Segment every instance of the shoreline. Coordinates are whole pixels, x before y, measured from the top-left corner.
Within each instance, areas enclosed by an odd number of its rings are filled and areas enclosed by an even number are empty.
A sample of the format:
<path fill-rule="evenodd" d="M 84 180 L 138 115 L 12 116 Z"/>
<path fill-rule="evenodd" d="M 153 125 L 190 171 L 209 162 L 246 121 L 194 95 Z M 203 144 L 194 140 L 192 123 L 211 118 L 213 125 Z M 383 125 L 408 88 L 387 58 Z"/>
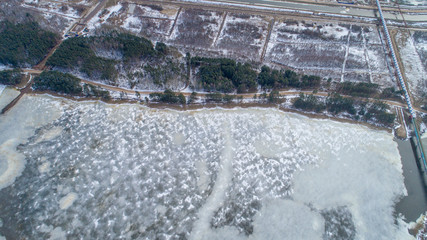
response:
<path fill-rule="evenodd" d="M 277 109 L 283 112 L 288 112 L 303 115 L 310 118 L 331 120 L 345 123 L 358 124 L 365 126 L 373 130 L 377 130 L 386 131 L 393 134 L 393 128 L 391 127 L 379 126 L 372 123 L 359 121 L 351 119 L 332 116 L 310 112 L 306 112 L 291 108 L 287 108 L 278 104 L 265 102 L 265 103 L 258 102 L 250 103 L 242 103 L 244 102 L 236 103 L 193 103 L 184 105 L 164 103 L 158 103 L 152 102 L 146 103 L 143 99 L 142 101 L 127 99 L 113 99 L 107 100 L 99 98 L 83 97 L 78 97 L 64 94 L 60 94 L 50 91 L 34 91 L 34 90 L 27 94 L 36 96 L 37 95 L 46 95 L 70 100 L 79 102 L 100 101 L 109 104 L 139 104 L 139 105 L 154 109 L 170 109 L 180 111 L 220 108 L 228 109 L 239 108 L 272 108 Z"/>

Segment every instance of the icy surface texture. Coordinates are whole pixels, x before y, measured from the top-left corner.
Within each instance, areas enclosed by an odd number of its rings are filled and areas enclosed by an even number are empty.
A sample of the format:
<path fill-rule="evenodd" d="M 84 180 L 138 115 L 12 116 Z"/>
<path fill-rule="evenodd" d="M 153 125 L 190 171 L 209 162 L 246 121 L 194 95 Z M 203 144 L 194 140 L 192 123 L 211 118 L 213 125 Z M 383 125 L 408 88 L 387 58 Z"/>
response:
<path fill-rule="evenodd" d="M 46 162 L 50 162 L 50 171 L 30 176 L 17 183 L 16 194 L 31 192 L 34 200 L 23 194 L 21 201 L 27 203 L 17 207 L 22 215 L 20 219 L 24 220 L 28 212 L 33 212 L 33 218 L 41 220 L 40 224 L 24 230 L 38 238 L 43 238 L 42 225 L 60 226 L 70 232 L 70 237 L 99 238 L 124 238 L 136 237 L 152 239 L 162 236 L 166 238 L 184 236 L 190 231 L 196 212 L 209 188 L 200 191 L 197 185 L 197 173 L 194 160 L 205 160 L 207 166 L 209 178 L 214 176 L 222 143 L 217 124 L 213 119 L 198 119 L 180 114 L 143 110 L 136 106 L 107 107 L 103 104 L 82 104 L 67 107 L 63 116 L 56 121 L 39 129 L 29 142 L 18 147 L 29 160 L 28 169 L 39 169 Z M 61 134 L 50 140 L 43 137 L 59 127 L 63 129 Z"/>
<path fill-rule="evenodd" d="M 25 169 L 12 185 L 0 190 L 0 217 L 3 222 L 0 234 L 15 238 L 50 239 L 227 239 L 401 239 L 406 229 L 394 224 L 393 204 L 404 192 L 400 158 L 391 134 L 357 125 L 340 123 L 328 120 L 317 120 L 272 109 L 214 109 L 182 112 L 150 109 L 136 105 L 112 105 L 96 102 L 75 102 L 43 96 L 25 96 L 21 102 L 7 114 L 0 117 L 0 130 L 5 140 L 10 136 L 22 135 L 17 144 L 8 146 L 8 151 L 15 151 L 25 158 Z M 23 123 L 16 128 L 14 122 Z"/>
<path fill-rule="evenodd" d="M 25 156 L 21 153 L 16 151 L 17 146 L 21 143 L 26 141 L 27 138 L 33 135 L 34 130 L 44 125 L 58 117 L 60 113 L 50 110 L 52 109 L 45 106 L 47 102 L 52 105 L 53 109 L 60 104 L 57 102 L 50 103 L 50 101 L 46 99 L 41 99 L 35 104 L 25 99 L 18 104 L 19 108 L 12 108 L 6 115 L 6 117 L 2 116 L 0 119 L 0 190 L 11 185 L 24 169 L 25 165 Z M 14 99 L 10 96 L 16 96 L 18 92 L 12 89 L 6 89 L 0 96 L 0 104 Z M 26 115 L 27 112 L 35 111 L 37 107 L 37 114 Z"/>

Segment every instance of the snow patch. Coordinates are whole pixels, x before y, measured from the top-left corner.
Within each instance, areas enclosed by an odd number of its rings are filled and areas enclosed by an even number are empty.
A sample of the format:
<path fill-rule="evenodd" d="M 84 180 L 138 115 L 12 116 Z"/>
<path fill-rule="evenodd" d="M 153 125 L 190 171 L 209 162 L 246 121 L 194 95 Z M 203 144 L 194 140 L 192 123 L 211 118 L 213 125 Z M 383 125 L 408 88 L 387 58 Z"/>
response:
<path fill-rule="evenodd" d="M 50 169 L 50 162 L 43 162 L 38 168 L 39 172 L 41 173 L 45 173 L 49 171 Z"/>
<path fill-rule="evenodd" d="M 62 229 L 61 227 L 57 227 L 50 232 L 50 236 L 48 240 L 65 240 L 66 238 L 66 234 Z"/>
<path fill-rule="evenodd" d="M 69 208 L 74 202 L 77 198 L 78 197 L 76 193 L 72 192 L 70 193 L 67 194 L 67 195 L 60 199 L 59 203 L 60 209 L 64 210 Z"/>

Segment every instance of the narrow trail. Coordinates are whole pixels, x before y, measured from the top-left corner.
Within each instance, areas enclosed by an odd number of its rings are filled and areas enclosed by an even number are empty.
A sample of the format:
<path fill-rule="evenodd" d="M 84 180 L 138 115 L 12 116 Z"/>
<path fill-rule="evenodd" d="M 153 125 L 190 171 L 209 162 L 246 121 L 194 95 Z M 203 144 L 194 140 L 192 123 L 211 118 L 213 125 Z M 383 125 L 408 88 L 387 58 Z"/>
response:
<path fill-rule="evenodd" d="M 268 44 L 270 40 L 272 30 L 273 30 L 275 22 L 276 22 L 276 18 L 274 16 L 273 18 L 269 23 L 268 28 L 268 32 L 266 38 L 261 55 L 260 60 L 262 62 L 264 61 L 266 52 L 267 50 Z"/>
<path fill-rule="evenodd" d="M 218 33 L 215 38 L 215 39 L 212 44 L 211 46 L 213 47 L 216 46 L 217 40 L 218 40 L 220 36 L 226 20 L 228 13 L 229 12 L 224 12 L 223 15 L 221 22 L 220 29 L 219 27 Z"/>
<path fill-rule="evenodd" d="M 345 81 L 344 80 L 345 71 L 347 59 L 349 54 L 350 43 L 350 39 L 352 30 L 352 25 L 350 25 L 349 32 L 347 38 L 346 49 L 344 59 L 342 66 L 341 77 L 341 82 Z"/>
<path fill-rule="evenodd" d="M 367 45 L 364 31 L 365 31 L 363 27 L 361 32 L 363 45 L 364 53 L 365 60 L 367 64 L 369 73 L 369 77 L 370 83 L 373 83 L 372 74 L 372 70 L 369 58 Z"/>
<path fill-rule="evenodd" d="M 172 26 L 168 35 L 169 39 L 170 38 L 172 34 L 178 20 L 178 18 L 182 10 L 182 8 L 181 6 L 178 10 L 178 11 L 175 18 Z"/>

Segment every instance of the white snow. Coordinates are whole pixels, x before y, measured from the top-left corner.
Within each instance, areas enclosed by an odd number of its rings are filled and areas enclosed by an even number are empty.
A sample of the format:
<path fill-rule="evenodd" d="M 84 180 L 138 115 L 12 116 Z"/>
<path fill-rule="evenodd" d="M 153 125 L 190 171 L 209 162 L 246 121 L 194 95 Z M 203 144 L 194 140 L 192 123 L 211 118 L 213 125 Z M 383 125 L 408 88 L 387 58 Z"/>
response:
<path fill-rule="evenodd" d="M 124 22 L 123 27 L 132 31 L 139 33 L 139 30 L 140 32 L 142 26 L 141 19 L 137 17 L 133 16 L 130 16 L 129 18 L 128 16 Z"/>
<path fill-rule="evenodd" d="M 123 6 L 122 7 L 121 3 L 118 3 L 118 4 L 108 8 L 105 8 L 105 9 L 108 13 L 102 16 L 101 17 L 101 13 L 103 13 L 103 11 L 99 11 L 97 15 L 92 18 L 87 24 L 87 28 L 90 29 L 94 29 L 98 27 L 110 17 L 111 15 L 116 14 L 121 10 Z"/>
<path fill-rule="evenodd" d="M 321 31 L 326 35 L 324 36 L 330 36 L 336 38 L 334 39 L 339 39 L 348 36 L 349 32 L 349 29 L 338 25 L 331 25 L 333 26 L 328 25 L 324 25 Z"/>
<path fill-rule="evenodd" d="M 4 85 L 0 84 L 0 96 L 3 92 L 3 91 L 6 87 L 6 85 Z"/>
<path fill-rule="evenodd" d="M 139 8 L 142 12 L 141 16 L 155 18 L 164 18 L 171 19 L 171 20 L 175 18 L 179 8 L 175 6 L 171 5 L 162 5 L 163 11 L 159 11 L 146 6 L 136 5 L 136 8 Z"/>
<path fill-rule="evenodd" d="M 60 209 L 64 210 L 69 208 L 74 202 L 77 198 L 78 197 L 76 193 L 72 192 L 71 192 L 67 194 L 67 195 L 60 199 L 59 203 Z"/>
<path fill-rule="evenodd" d="M 57 227 L 50 232 L 50 236 L 48 240 L 65 240 L 66 238 L 66 234 L 62 229 L 61 227 Z"/>
<path fill-rule="evenodd" d="M 22 6 L 24 7 L 33 9 L 46 13 L 59 15 L 68 18 L 72 18 L 76 19 L 80 17 L 75 9 L 71 6 L 64 5 L 63 3 L 55 2 L 51 1 L 53 2 L 40 2 L 36 3 L 32 2 L 25 2 Z M 66 11 L 62 11 L 61 8 L 64 6 L 68 7 Z"/>

